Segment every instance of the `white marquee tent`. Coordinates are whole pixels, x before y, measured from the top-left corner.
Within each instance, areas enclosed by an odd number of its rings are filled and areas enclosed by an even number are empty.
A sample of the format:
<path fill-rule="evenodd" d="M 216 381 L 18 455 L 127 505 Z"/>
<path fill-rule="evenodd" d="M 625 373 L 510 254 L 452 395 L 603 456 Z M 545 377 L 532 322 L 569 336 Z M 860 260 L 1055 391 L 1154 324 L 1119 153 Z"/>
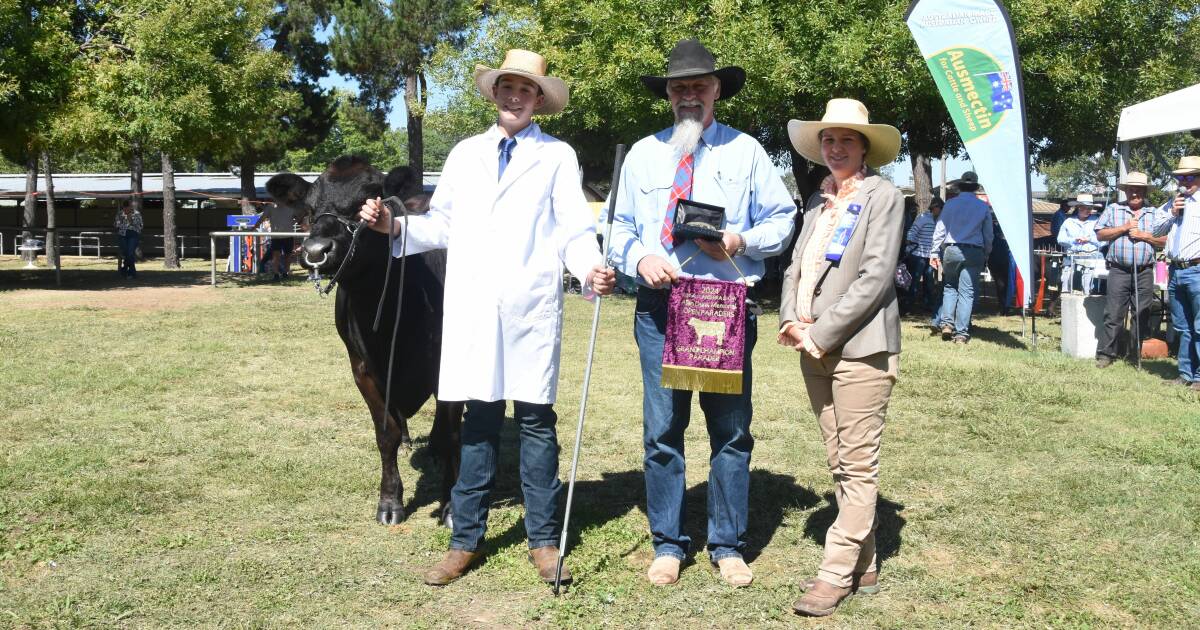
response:
<path fill-rule="evenodd" d="M 1123 180 L 1127 172 L 1127 162 L 1129 151 L 1129 143 L 1134 140 L 1200 129 L 1200 83 L 1199 84 L 1124 108 L 1121 113 L 1117 134 L 1119 146 L 1119 177 Z"/>

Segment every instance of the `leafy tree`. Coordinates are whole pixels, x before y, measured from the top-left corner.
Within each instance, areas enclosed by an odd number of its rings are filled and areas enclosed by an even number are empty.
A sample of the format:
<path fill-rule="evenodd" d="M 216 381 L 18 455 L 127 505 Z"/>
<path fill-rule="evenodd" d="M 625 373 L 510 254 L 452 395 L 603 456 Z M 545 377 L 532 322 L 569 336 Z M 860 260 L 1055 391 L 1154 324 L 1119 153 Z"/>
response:
<path fill-rule="evenodd" d="M 372 114 L 376 133 L 382 133 L 391 101 L 400 89 L 404 89 L 407 120 L 408 165 L 424 171 L 424 145 L 423 122 L 427 105 L 427 63 L 438 43 L 460 44 L 464 36 L 463 30 L 478 18 L 479 11 L 476 0 L 344 0 L 335 9 L 334 35 L 329 42 L 335 67 L 339 72 L 356 78 L 360 84 L 359 104 Z"/>

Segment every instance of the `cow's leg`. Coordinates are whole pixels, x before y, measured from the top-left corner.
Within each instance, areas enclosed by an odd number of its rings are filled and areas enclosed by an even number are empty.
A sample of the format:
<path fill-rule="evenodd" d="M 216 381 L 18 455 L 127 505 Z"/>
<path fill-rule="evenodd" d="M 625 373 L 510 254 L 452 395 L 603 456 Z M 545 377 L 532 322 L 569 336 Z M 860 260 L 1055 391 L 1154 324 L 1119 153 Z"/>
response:
<path fill-rule="evenodd" d="M 442 524 L 450 529 L 454 525 L 450 499 L 451 490 L 457 479 L 461 454 L 461 428 L 464 409 L 464 402 L 448 402 L 438 401 L 436 405 L 435 418 L 431 433 L 431 445 L 441 462 L 443 471 L 440 518 Z"/>
<path fill-rule="evenodd" d="M 397 453 L 404 431 L 402 427 L 407 423 L 386 412 L 382 393 L 369 373 L 364 359 L 351 356 L 351 366 L 355 382 L 371 413 L 381 460 L 381 476 L 379 502 L 377 508 L 377 519 L 380 524 L 393 525 L 402 522 L 405 518 L 403 503 L 403 484 L 397 467 Z"/>

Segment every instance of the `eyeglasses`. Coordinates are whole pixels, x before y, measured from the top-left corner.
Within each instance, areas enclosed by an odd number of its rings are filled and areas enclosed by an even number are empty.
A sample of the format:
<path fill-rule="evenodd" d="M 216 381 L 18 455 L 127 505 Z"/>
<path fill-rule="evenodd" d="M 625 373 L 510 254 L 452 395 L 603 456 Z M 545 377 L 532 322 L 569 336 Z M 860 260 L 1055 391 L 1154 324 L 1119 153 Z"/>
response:
<path fill-rule="evenodd" d="M 1183 174 L 1181 175 L 1173 175 L 1177 182 L 1190 184 L 1200 177 L 1200 175 L 1194 174 Z"/>

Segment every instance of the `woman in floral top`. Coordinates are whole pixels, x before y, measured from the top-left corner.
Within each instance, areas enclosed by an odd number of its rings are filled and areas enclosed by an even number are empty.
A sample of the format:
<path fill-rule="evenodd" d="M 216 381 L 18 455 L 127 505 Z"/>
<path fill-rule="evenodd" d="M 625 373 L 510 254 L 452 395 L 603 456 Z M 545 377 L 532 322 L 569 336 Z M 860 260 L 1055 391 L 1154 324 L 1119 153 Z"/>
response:
<path fill-rule="evenodd" d="M 114 226 L 118 234 L 118 243 L 120 250 L 120 255 L 118 261 L 118 272 L 131 278 L 136 277 L 136 254 L 140 241 L 140 236 L 143 229 L 143 219 L 141 213 L 126 203 L 117 214 L 114 222 Z"/>

